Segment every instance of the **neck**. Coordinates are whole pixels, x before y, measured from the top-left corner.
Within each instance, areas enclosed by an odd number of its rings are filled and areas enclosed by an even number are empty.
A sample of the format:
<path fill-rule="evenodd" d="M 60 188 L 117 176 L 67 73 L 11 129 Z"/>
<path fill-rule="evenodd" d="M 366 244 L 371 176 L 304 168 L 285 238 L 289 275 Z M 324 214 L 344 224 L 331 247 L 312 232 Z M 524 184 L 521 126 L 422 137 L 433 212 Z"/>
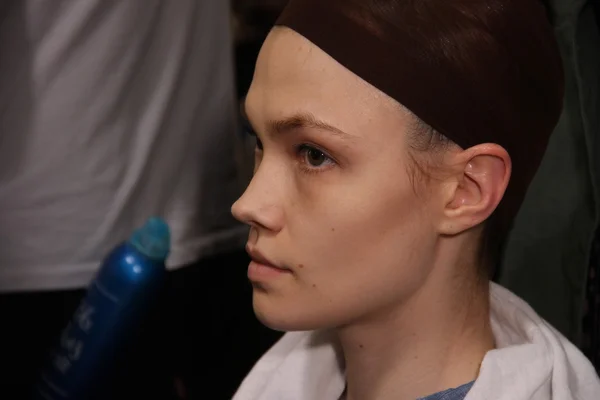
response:
<path fill-rule="evenodd" d="M 391 399 L 398 400 L 419 398 L 471 382 L 477 377 L 481 362 L 486 353 L 494 347 L 494 341 L 489 322 L 489 286 L 487 282 L 469 287 L 448 287 L 448 280 L 440 279 L 436 282 L 432 278 L 414 296 L 400 306 L 339 329 L 338 334 L 346 362 L 347 400 L 384 400 Z"/>

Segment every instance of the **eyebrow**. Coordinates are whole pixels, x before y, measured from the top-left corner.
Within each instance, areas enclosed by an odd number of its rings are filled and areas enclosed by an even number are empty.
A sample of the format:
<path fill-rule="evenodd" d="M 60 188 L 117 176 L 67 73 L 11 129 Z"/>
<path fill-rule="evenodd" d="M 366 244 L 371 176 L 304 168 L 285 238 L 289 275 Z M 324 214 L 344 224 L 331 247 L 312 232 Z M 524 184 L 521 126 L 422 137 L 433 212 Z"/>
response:
<path fill-rule="evenodd" d="M 334 126 L 316 118 L 313 114 L 307 113 L 299 113 L 289 117 L 279 120 L 268 121 L 267 126 L 270 131 L 281 134 L 299 129 L 307 129 L 305 128 L 329 131 L 343 138 L 349 138 L 353 136 Z"/>
<path fill-rule="evenodd" d="M 291 132 L 300 129 L 315 129 L 328 131 L 342 138 L 352 138 L 353 136 L 336 127 L 316 118 L 313 114 L 305 112 L 301 113 L 297 113 L 289 117 L 277 120 L 269 120 L 266 125 L 269 132 L 276 134 L 281 134 Z M 244 121 L 250 126 L 250 122 L 245 110 L 245 102 L 243 102 L 240 108 L 241 115 Z"/>

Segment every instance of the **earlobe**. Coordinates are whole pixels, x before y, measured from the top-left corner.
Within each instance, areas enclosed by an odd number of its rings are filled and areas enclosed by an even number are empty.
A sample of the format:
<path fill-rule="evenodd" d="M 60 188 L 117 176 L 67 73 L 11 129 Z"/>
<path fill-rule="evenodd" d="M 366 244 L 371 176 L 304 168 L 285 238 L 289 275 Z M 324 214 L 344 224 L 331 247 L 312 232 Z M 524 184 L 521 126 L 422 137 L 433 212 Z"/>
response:
<path fill-rule="evenodd" d="M 509 155 L 502 147 L 495 144 L 483 144 L 464 150 L 458 157 L 463 161 L 458 164 L 463 166 L 458 173 L 458 180 L 455 185 L 444 210 L 444 217 L 439 232 L 446 235 L 454 235 L 471 228 L 485 221 L 495 210 L 503 196 L 509 181 L 511 170 L 511 163 Z"/>

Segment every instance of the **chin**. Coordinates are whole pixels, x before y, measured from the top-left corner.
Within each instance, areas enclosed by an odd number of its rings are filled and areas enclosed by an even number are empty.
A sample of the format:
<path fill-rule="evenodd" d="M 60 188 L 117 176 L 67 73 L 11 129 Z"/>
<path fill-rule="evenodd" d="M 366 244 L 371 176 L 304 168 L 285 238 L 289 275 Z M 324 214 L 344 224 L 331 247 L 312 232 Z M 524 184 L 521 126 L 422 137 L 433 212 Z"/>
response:
<path fill-rule="evenodd" d="M 297 324 L 292 323 L 288 320 L 285 320 L 269 313 L 263 312 L 260 308 L 254 307 L 255 314 L 257 318 L 262 324 L 271 329 L 276 331 L 285 332 L 299 331 L 303 329 L 297 329 Z"/>
<path fill-rule="evenodd" d="M 307 307 L 297 306 L 304 304 L 300 299 L 293 301 L 286 300 L 258 290 L 255 290 L 253 294 L 253 306 L 256 317 L 261 323 L 271 329 L 282 332 L 305 331 L 328 329 L 333 327 L 330 319 L 325 316 L 322 312 L 322 307 Z"/>

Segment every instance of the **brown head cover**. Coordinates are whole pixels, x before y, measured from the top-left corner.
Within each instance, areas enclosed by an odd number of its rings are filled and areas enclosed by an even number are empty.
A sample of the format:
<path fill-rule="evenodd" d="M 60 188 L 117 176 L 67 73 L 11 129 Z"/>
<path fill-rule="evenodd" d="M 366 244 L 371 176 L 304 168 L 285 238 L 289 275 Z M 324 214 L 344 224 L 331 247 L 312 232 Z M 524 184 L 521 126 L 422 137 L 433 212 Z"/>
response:
<path fill-rule="evenodd" d="M 495 143 L 504 147 L 512 158 L 513 172 L 507 191 L 496 213 L 505 230 L 515 216 L 528 186 L 540 163 L 550 135 L 561 114 L 564 86 L 562 64 L 552 29 L 542 4 L 535 0 L 291 0 L 276 24 L 290 28 L 306 38 L 348 69 L 406 107 L 427 124 L 463 148 L 483 143 Z"/>

